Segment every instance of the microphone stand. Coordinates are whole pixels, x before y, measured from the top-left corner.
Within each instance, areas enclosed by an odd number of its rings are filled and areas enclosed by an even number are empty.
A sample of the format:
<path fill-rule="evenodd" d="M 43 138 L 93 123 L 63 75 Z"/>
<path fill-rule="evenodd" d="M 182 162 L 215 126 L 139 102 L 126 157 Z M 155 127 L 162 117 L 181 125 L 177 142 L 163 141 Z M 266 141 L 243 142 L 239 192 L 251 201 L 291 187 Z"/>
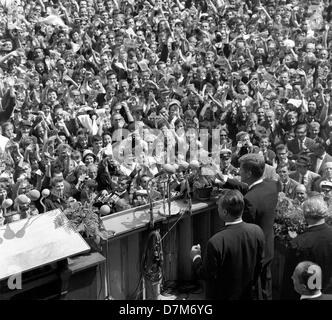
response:
<path fill-rule="evenodd" d="M 149 205 L 150 223 L 149 221 L 150 225 L 151 230 L 152 229 L 154 228 L 154 224 L 153 209 L 153 204 L 152 202 L 150 190 L 151 184 L 152 179 L 148 182 L 147 189 L 149 204 Z"/>
<path fill-rule="evenodd" d="M 168 175 L 168 178 L 166 183 L 167 189 L 167 194 L 168 200 L 167 198 L 168 208 L 168 213 L 170 217 L 171 215 L 171 194 L 170 190 L 171 180 L 171 175 Z M 166 215 L 165 209 L 164 212 Z"/>
<path fill-rule="evenodd" d="M 189 212 L 191 215 L 192 207 L 192 199 L 190 194 L 191 190 L 190 191 L 189 176 L 189 171 L 186 171 L 185 173 L 186 187 L 187 191 L 188 205 Z"/>

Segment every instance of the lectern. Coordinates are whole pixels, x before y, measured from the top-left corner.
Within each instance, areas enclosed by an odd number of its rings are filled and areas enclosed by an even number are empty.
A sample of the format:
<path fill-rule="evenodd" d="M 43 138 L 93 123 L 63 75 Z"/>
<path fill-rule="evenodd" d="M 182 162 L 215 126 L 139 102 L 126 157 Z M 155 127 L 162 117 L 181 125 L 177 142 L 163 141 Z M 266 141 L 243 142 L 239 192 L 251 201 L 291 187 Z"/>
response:
<path fill-rule="evenodd" d="M 104 294 L 101 268 L 105 260 L 103 256 L 96 252 L 90 252 L 90 248 L 78 232 L 73 230 L 64 214 L 58 209 L 10 223 L 0 227 L 0 300 L 17 299 L 102 299 Z"/>

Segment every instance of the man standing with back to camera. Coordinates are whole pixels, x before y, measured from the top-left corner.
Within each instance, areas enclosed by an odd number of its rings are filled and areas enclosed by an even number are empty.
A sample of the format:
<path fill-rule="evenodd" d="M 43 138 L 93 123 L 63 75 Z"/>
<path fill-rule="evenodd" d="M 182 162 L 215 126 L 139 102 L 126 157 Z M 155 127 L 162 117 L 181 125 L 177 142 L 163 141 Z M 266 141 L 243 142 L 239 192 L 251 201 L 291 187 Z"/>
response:
<path fill-rule="evenodd" d="M 218 175 L 224 188 L 229 189 L 238 189 L 244 195 L 245 205 L 243 216 L 243 220 L 248 223 L 254 223 L 261 227 L 265 236 L 265 245 L 263 265 L 258 288 L 258 299 L 268 300 L 272 300 L 272 282 L 271 265 L 274 254 L 274 236 L 273 225 L 275 217 L 275 210 L 278 198 L 278 185 L 277 181 L 263 179 L 265 164 L 264 158 L 261 154 L 245 154 L 239 159 L 240 165 L 240 170 L 241 182 L 234 179 L 230 179 L 220 173 Z"/>
<path fill-rule="evenodd" d="M 260 227 L 254 224 L 246 223 L 242 221 L 242 215 L 244 207 L 244 200 L 242 194 L 237 190 L 226 190 L 220 198 L 218 202 L 218 210 L 220 218 L 226 223 L 222 230 L 209 239 L 206 250 L 204 260 L 202 260 L 201 255 L 200 245 L 193 246 L 191 250 L 191 258 L 193 262 L 193 267 L 199 278 L 206 280 L 206 298 L 216 300 L 252 300 L 254 297 L 254 290 L 261 270 L 262 264 L 264 245 L 264 234 Z"/>

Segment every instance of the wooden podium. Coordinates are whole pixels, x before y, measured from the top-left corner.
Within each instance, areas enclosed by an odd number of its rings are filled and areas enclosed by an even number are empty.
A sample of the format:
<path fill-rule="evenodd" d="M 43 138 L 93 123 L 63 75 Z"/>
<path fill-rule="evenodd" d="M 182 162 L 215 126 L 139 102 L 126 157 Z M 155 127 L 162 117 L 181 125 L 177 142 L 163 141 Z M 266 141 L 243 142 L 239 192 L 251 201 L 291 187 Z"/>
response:
<path fill-rule="evenodd" d="M 0 274 L 0 300 L 20 299 L 104 299 L 103 288 L 104 282 L 98 274 L 101 275 L 100 269 L 105 260 L 100 253 L 90 253 L 90 247 L 79 234 L 70 227 L 64 214 L 59 210 L 54 210 L 49 212 L 7 224 L 0 228 L 0 255 L 1 259 Z"/>

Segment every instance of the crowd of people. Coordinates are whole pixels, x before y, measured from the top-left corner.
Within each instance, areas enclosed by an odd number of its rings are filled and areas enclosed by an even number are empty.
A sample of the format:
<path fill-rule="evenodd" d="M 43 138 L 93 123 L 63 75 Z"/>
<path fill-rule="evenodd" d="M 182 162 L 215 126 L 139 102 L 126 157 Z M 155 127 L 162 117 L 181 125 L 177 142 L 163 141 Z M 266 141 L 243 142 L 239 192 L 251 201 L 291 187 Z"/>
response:
<path fill-rule="evenodd" d="M 1 0 L 0 5 L 0 89 L 1 101 L 0 122 L 0 192 L 3 210 L 11 206 L 10 198 L 19 212 L 36 214 L 58 208 L 64 210 L 72 201 L 108 203 L 110 209 L 106 214 L 141 205 L 166 196 L 181 196 L 197 190 L 223 186 L 227 179 L 244 180 L 240 172 L 241 159 L 248 154 L 256 154 L 265 158 L 263 178 L 276 180 L 278 191 L 302 203 L 314 192 L 323 193 L 326 199 L 332 189 L 332 112 L 330 98 L 332 87 L 331 57 L 332 33 L 332 5 L 331 1 L 265 0 L 185 0 L 141 0 L 137 1 L 127 0 Z M 171 175 L 170 192 L 166 192 L 165 183 L 153 179 L 163 173 Z"/>

